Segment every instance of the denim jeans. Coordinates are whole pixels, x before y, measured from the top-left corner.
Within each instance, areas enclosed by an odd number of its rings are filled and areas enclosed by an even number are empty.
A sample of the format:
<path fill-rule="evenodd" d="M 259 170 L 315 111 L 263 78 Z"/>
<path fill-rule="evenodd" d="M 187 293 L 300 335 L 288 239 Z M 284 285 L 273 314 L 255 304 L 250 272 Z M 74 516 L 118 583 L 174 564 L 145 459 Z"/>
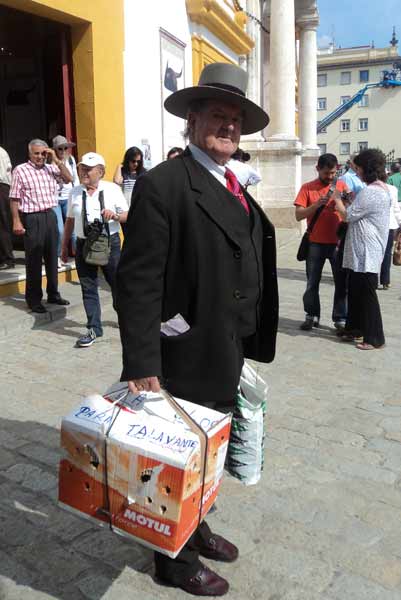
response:
<path fill-rule="evenodd" d="M 93 329 L 98 337 L 102 336 L 103 332 L 101 320 L 101 309 L 98 291 L 98 268 L 102 270 L 104 277 L 111 289 L 113 300 L 113 306 L 115 309 L 116 276 L 117 268 L 120 257 L 120 238 L 118 233 L 111 235 L 111 252 L 108 264 L 102 267 L 86 264 L 82 252 L 85 239 L 77 238 L 76 247 L 76 254 L 75 261 L 81 287 L 83 302 L 87 318 L 87 329 Z"/>
<path fill-rule="evenodd" d="M 57 256 L 60 257 L 61 255 L 61 243 L 64 229 L 64 225 L 67 215 L 67 210 L 68 200 L 64 199 L 58 201 L 58 205 L 53 208 L 57 218 L 58 236 Z M 72 246 L 75 250 L 76 241 L 76 237 L 74 232 L 71 237 Z"/>
<path fill-rule="evenodd" d="M 312 242 L 310 245 L 308 255 L 306 262 L 307 286 L 306 290 L 303 296 L 304 309 L 307 316 L 314 317 L 320 319 L 321 306 L 320 306 L 319 287 L 323 268 L 326 260 L 329 260 L 332 270 L 335 288 L 332 315 L 332 319 L 334 322 L 346 320 L 347 312 L 347 289 L 348 275 L 347 270 L 342 268 L 343 248 L 343 243 L 339 248 L 334 244 L 321 244 Z"/>

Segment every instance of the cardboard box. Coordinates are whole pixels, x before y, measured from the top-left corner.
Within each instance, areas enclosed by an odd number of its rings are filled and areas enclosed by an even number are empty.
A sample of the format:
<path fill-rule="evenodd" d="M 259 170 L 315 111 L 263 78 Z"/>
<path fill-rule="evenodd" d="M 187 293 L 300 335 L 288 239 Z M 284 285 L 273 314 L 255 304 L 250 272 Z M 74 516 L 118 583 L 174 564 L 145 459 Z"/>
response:
<path fill-rule="evenodd" d="M 136 397 L 131 394 L 115 403 L 126 392 L 119 383 L 106 396 L 94 395 L 87 398 L 77 406 L 75 410 L 62 421 L 61 440 L 64 456 L 60 462 L 59 483 L 59 502 L 62 507 L 107 526 L 111 524 L 114 531 L 133 538 L 151 548 L 174 558 L 182 548 L 215 501 L 222 477 L 230 431 L 231 416 L 178 399 L 173 407 L 162 394 L 143 393 Z"/>

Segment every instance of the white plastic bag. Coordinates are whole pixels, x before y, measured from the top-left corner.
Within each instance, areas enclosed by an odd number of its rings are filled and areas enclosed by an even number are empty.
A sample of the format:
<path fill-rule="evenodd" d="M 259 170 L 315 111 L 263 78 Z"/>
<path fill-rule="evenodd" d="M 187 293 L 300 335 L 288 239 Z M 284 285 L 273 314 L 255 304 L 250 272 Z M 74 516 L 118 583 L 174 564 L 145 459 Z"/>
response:
<path fill-rule="evenodd" d="M 240 480 L 244 485 L 255 485 L 259 480 L 263 469 L 264 455 L 264 418 L 266 411 L 266 405 L 268 385 L 246 361 L 242 370 L 232 421 L 230 438 L 226 462 L 226 467 L 229 473 Z"/>

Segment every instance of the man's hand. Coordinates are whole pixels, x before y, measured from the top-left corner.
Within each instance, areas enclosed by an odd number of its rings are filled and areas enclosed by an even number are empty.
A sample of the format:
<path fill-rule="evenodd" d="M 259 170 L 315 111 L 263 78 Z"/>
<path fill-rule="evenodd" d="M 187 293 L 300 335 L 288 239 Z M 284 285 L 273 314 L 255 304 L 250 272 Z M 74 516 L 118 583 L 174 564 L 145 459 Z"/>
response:
<path fill-rule="evenodd" d="M 104 220 L 109 221 L 113 220 L 115 221 L 119 221 L 119 217 L 118 214 L 113 211 L 109 209 L 103 209 L 101 213 L 104 219 Z"/>
<path fill-rule="evenodd" d="M 13 225 L 13 233 L 18 236 L 21 236 L 25 234 L 26 232 L 25 228 L 23 227 L 22 222 L 18 219 L 19 220 L 14 220 Z"/>
<path fill-rule="evenodd" d="M 320 196 L 318 200 L 314 205 L 315 207 L 316 205 L 316 209 L 324 205 L 328 202 L 328 200 L 327 196 Z"/>
<path fill-rule="evenodd" d="M 159 380 L 157 376 L 152 376 L 150 377 L 144 378 L 128 381 L 128 387 L 130 392 L 137 394 L 143 391 L 151 391 L 156 393 L 160 391 L 160 384 Z"/>
<path fill-rule="evenodd" d="M 50 163 L 53 162 L 57 164 L 58 162 L 62 162 L 57 159 L 54 149 L 50 148 L 45 148 L 46 155 L 46 159 L 47 161 L 50 160 Z"/>
<path fill-rule="evenodd" d="M 61 261 L 66 264 L 67 262 L 68 264 L 68 246 L 62 246 L 61 251 Z"/>

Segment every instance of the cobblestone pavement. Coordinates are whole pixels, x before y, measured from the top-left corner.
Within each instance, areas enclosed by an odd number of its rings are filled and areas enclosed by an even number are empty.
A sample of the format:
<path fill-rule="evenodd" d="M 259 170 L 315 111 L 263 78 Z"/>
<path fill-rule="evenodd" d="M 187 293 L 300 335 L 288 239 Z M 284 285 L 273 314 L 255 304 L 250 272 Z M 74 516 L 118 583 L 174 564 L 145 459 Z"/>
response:
<path fill-rule="evenodd" d="M 381 351 L 361 352 L 335 338 L 329 319 L 333 289 L 328 272 L 322 279 L 323 326 L 310 333 L 298 330 L 304 284 L 304 267 L 293 259 L 298 241 L 285 237 L 279 252 L 280 272 L 281 319 L 276 362 L 268 366 L 258 366 L 269 382 L 268 435 L 264 478 L 259 485 L 247 488 L 227 477 L 218 501 L 218 511 L 208 518 L 213 528 L 239 545 L 241 554 L 237 565 L 215 564 L 214 568 L 231 581 L 230 600 L 401 600 L 401 343 L 400 319 L 401 297 L 401 269 L 392 268 L 393 288 L 380 293 L 388 347 Z M 21 317 L 27 313 L 11 301 L 8 305 L 7 320 L 18 310 L 23 323 L 0 340 L 0 599 L 129 600 L 169 600 L 189 597 L 184 592 L 158 586 L 153 580 L 151 552 L 59 509 L 56 503 L 60 420 L 85 394 L 103 390 L 120 375 L 120 349 L 118 333 L 108 293 L 104 294 L 105 337 L 91 348 L 78 350 L 72 347 L 85 319 L 80 303 L 62 319 L 33 330 Z M 66 283 L 63 295 L 77 295 L 77 287 Z"/>

